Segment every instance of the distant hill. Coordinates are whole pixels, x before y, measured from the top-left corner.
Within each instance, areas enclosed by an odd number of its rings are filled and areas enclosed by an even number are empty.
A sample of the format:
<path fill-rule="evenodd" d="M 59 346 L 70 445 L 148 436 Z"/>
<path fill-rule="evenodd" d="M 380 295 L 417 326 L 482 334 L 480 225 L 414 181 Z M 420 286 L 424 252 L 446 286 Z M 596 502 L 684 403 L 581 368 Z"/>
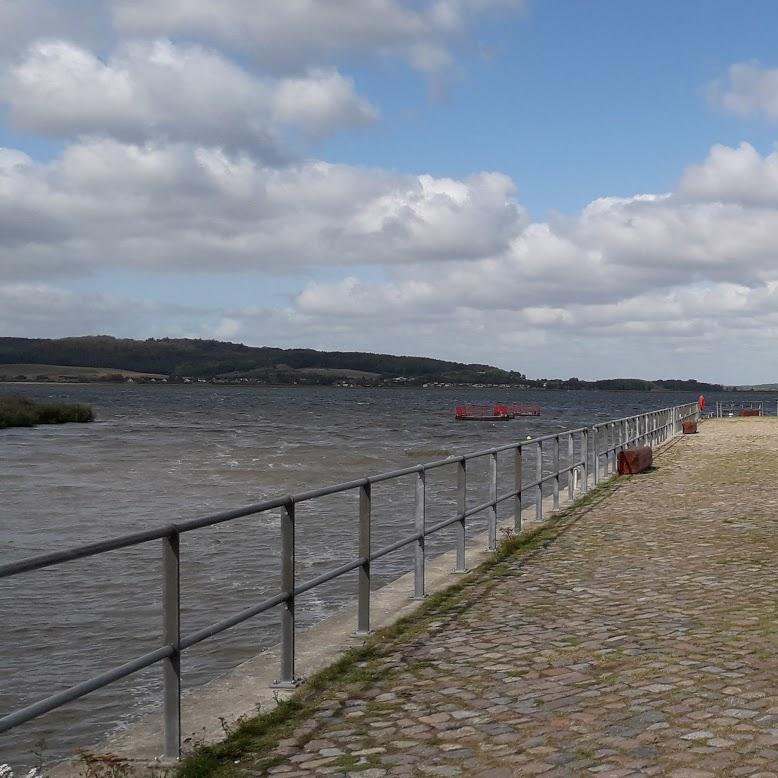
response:
<path fill-rule="evenodd" d="M 543 380 L 547 387 L 551 388 L 574 389 L 591 389 L 635 391 L 680 391 L 700 393 L 718 391 L 725 391 L 725 387 L 720 384 L 701 382 L 694 379 L 662 379 L 650 380 L 631 378 L 622 378 L 604 379 L 592 381 L 582 381 L 576 378 L 564 380 Z"/>
<path fill-rule="evenodd" d="M 309 349 L 284 349 L 268 347 L 254 347 L 212 340 L 176 339 L 150 339 L 142 341 L 102 336 L 51 339 L 0 338 L 0 364 L 21 363 L 106 368 L 167 375 L 176 380 L 186 377 L 235 381 L 242 379 L 263 383 L 332 383 L 342 379 L 371 384 L 400 378 L 412 383 L 439 382 L 458 384 L 480 383 L 515 385 L 527 380 L 523 374 L 482 364 L 467 364 L 422 357 L 355 352 L 326 352 Z"/>
<path fill-rule="evenodd" d="M 723 386 L 694 380 L 663 379 L 648 381 L 643 379 L 619 378 L 590 381 L 576 379 L 529 379 L 521 372 L 504 370 L 485 364 L 467 364 L 423 357 L 356 352 L 328 352 L 309 349 L 285 349 L 270 347 L 255 347 L 213 340 L 160 338 L 141 341 L 101 336 L 55 339 L 0 338 L 0 380 L 52 380 L 130 380 L 209 381 L 229 383 L 286 384 L 346 384 L 376 385 L 389 383 L 417 385 L 429 384 L 515 386 L 524 388 L 662 391 L 673 390 L 698 393 L 723 390 Z M 67 369 L 83 368 L 76 375 Z"/>
<path fill-rule="evenodd" d="M 741 385 L 733 387 L 737 391 L 778 391 L 778 383 L 765 383 L 767 384 L 749 385 Z"/>
<path fill-rule="evenodd" d="M 125 380 L 129 378 L 143 380 L 159 380 L 167 377 L 160 374 L 138 372 L 111 368 L 34 364 L 9 363 L 0 365 L 0 380 L 7 381 L 45 381 L 64 382 Z"/>

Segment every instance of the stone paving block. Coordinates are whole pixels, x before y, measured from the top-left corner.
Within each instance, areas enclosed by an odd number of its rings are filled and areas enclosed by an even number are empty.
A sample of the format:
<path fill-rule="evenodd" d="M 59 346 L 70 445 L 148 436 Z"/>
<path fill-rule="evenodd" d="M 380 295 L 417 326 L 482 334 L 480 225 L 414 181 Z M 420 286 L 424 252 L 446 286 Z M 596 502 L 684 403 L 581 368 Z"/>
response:
<path fill-rule="evenodd" d="M 778 424 L 766 419 L 730 419 L 700 424 L 699 434 L 681 438 L 656 458 L 656 468 L 635 479 L 623 479 L 605 499 L 579 513 L 549 545 L 528 559 L 508 559 L 498 577 L 468 585 L 464 605 L 435 616 L 411 644 L 388 648 L 380 658 L 381 680 L 364 689 L 335 689 L 311 720 L 300 724 L 274 751 L 279 763 L 268 775 L 457 776 L 504 778 L 511 776 L 670 776 L 674 778 L 710 778 L 721 775 L 778 776 L 778 489 Z M 264 774 L 241 764 L 243 776 Z"/>

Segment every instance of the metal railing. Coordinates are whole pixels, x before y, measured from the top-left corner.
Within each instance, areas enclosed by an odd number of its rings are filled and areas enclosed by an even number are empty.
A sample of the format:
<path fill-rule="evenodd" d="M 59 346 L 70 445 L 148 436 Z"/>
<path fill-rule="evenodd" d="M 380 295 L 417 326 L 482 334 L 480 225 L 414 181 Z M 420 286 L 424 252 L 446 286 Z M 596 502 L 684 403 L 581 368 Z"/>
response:
<path fill-rule="evenodd" d="M 765 402 L 752 400 L 742 401 L 725 401 L 717 400 L 715 415 L 718 418 L 744 415 L 743 411 L 750 412 L 746 415 L 756 415 L 761 416 L 765 415 Z"/>
<path fill-rule="evenodd" d="M 0 718 L 0 734 L 159 662 L 163 669 L 164 756 L 176 758 L 181 754 L 181 652 L 273 608 L 281 606 L 280 687 L 295 687 L 299 682 L 295 667 L 295 599 L 303 593 L 357 569 L 357 634 L 367 635 L 370 629 L 371 563 L 405 547 L 414 546 L 414 598 L 425 597 L 425 538 L 453 525 L 455 529 L 455 572 L 465 573 L 466 520 L 485 511 L 487 518 L 487 550 L 497 549 L 497 505 L 512 500 L 515 532 L 522 530 L 522 510 L 534 500 L 536 521 L 544 519 L 543 487 L 550 483 L 552 509 L 559 509 L 561 476 L 566 476 L 569 501 L 574 500 L 576 487 L 583 493 L 615 470 L 618 451 L 638 445 L 656 446 L 680 433 L 682 421 L 697 414 L 696 402 L 512 443 L 264 501 L 236 509 L 163 526 L 57 552 L 32 557 L 0 566 L 0 579 L 157 540 L 162 544 L 162 615 L 161 646 L 134 659 Z M 180 537 L 183 533 L 280 508 L 281 552 L 280 591 L 271 597 L 197 631 L 182 636 L 180 618 Z M 309 500 L 358 489 L 358 557 L 301 584 L 295 574 L 295 506 Z M 376 550 L 371 546 L 372 485 L 406 476 L 415 476 L 415 520 L 412 534 Z M 426 474 L 432 470 L 448 467 L 456 470 L 457 508 L 455 515 L 429 526 L 426 521 Z M 489 501 L 467 507 L 468 462 L 488 457 Z M 513 455 L 513 484 L 501 494 L 498 487 L 498 456 Z M 535 453 L 531 469 L 535 478 L 524 483 L 524 458 Z M 544 456 L 550 446 L 551 469 L 545 473 Z"/>

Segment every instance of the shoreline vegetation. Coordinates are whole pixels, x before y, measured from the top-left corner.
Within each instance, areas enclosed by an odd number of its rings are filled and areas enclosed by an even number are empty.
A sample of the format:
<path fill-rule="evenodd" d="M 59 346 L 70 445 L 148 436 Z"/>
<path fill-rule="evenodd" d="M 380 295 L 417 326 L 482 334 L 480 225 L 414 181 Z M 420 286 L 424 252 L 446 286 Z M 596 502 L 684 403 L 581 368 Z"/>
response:
<path fill-rule="evenodd" d="M 94 421 L 94 414 L 91 407 L 79 404 L 47 403 L 34 402 L 24 398 L 9 396 L 0 396 L 0 429 L 16 427 L 31 427 L 41 424 L 86 423 Z"/>
<path fill-rule="evenodd" d="M 144 341 L 101 336 L 89 336 L 59 339 L 0 338 L 0 382 L 39 382 L 68 383 L 99 382 L 212 384 L 276 386 L 312 386 L 364 387 L 403 386 L 428 388 L 451 387 L 572 390 L 601 389 L 612 390 L 712 392 L 731 388 L 692 379 L 655 379 L 617 378 L 589 381 L 573 377 L 565 379 L 545 378 L 531 379 L 521 372 L 505 370 L 485 364 L 468 364 L 424 357 L 355 352 L 330 352 L 311 349 L 284 349 L 269 347 L 251 347 L 240 344 L 212 340 L 153 338 Z"/>

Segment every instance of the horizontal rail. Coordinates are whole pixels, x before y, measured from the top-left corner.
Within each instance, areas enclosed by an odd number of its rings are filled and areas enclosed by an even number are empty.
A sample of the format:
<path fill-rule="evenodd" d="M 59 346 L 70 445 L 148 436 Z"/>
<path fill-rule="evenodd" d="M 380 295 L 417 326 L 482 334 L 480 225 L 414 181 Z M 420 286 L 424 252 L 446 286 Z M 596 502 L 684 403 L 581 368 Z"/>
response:
<path fill-rule="evenodd" d="M 498 505 L 514 499 L 520 515 L 523 495 L 535 489 L 538 518 L 542 518 L 543 485 L 554 482 L 554 508 L 558 507 L 559 478 L 567 474 L 571 499 L 577 483 L 584 492 L 589 488 L 590 462 L 594 462 L 594 483 L 598 481 L 602 456 L 607 474 L 611 454 L 639 442 L 659 443 L 679 433 L 680 422 L 698 413 L 696 404 L 690 403 L 506 444 L 266 500 L 241 507 L 0 565 L 0 579 L 161 539 L 165 549 L 163 556 L 164 576 L 168 588 L 164 607 L 165 645 L 117 667 L 0 718 L 1 733 L 158 662 L 165 663 L 165 696 L 166 756 L 178 756 L 175 746 L 180 732 L 180 652 L 278 606 L 282 606 L 282 685 L 294 685 L 294 599 L 317 587 L 358 569 L 360 577 L 359 634 L 364 634 L 369 621 L 370 563 L 406 547 L 416 544 L 416 593 L 424 594 L 424 538 L 457 524 L 457 571 L 464 571 L 466 520 L 487 510 L 488 516 L 490 548 L 494 548 Z M 180 635 L 178 593 L 178 536 L 183 533 L 282 508 L 282 591 L 217 622 L 184 636 Z M 301 584 L 295 586 L 294 561 L 295 504 L 354 490 L 360 491 L 360 555 Z M 416 510 L 415 531 L 377 550 L 370 547 L 371 485 L 416 475 Z M 457 465 L 457 511 L 453 516 L 426 526 L 426 471 Z M 467 462 L 491 455 L 490 469 L 490 500 L 467 507 Z M 497 455 L 511 451 L 515 453 L 513 489 L 498 493 Z M 522 482 L 521 455 L 531 446 L 536 446 L 537 466 L 532 469 L 537 478 L 527 483 Z M 544 473 L 543 443 L 555 440 L 552 472 Z M 559 440 L 568 439 L 568 456 L 561 462 Z M 574 438 L 580 437 L 579 457 L 574 455 Z M 575 471 L 583 474 L 583 482 L 572 478 Z"/>
<path fill-rule="evenodd" d="M 515 449 L 536 445 L 560 436 L 579 434 L 589 428 L 576 428 L 461 455 L 395 470 L 367 477 L 310 490 L 293 495 L 282 496 L 231 510 L 163 526 L 57 552 L 32 557 L 0 566 L 0 578 L 44 568 L 64 562 L 84 558 L 109 551 L 137 545 L 177 533 L 183 533 L 278 508 L 290 503 L 298 503 L 417 473 L 423 470 L 429 470 Z M 633 420 L 638 416 L 631 416 L 595 425 L 590 429 L 601 429 L 607 424 Z M 662 413 L 673 409 L 666 408 L 640 416 Z"/>
<path fill-rule="evenodd" d="M 164 646 L 127 662 L 120 666 L 73 686 L 5 716 L 0 719 L 0 733 L 10 729 L 43 714 L 86 695 L 113 682 L 117 681 L 154 664 L 172 655 L 174 651 L 173 646 Z"/>
<path fill-rule="evenodd" d="M 231 627 L 236 626 L 288 600 L 291 595 L 287 592 L 282 592 L 255 605 L 245 609 L 210 626 L 203 628 L 188 636 L 181 639 L 180 644 L 181 650 L 188 648 L 222 632 Z"/>

